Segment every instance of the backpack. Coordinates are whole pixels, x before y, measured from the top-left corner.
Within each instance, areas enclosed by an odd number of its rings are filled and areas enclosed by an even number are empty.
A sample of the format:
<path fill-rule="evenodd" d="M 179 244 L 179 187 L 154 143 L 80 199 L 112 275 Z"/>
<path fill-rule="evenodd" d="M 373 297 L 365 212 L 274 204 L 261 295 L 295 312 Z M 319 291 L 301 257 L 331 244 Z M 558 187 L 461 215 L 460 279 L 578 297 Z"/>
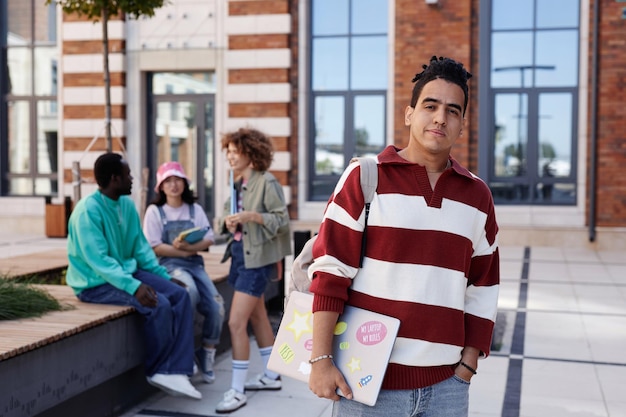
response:
<path fill-rule="evenodd" d="M 373 199 L 378 183 L 378 172 L 376 159 L 363 157 L 365 158 L 353 158 L 349 163 L 359 162 L 361 167 L 360 176 L 361 186 L 365 202 L 365 225 L 362 237 L 361 252 L 359 266 L 361 268 L 365 252 L 365 248 L 367 224 L 369 214 L 370 204 Z M 306 242 L 301 252 L 293 261 L 291 272 L 291 278 L 286 296 L 286 301 L 288 301 L 289 295 L 294 291 L 309 293 L 309 289 L 311 281 L 308 275 L 308 269 L 314 262 L 312 250 L 317 237 L 317 234 Z"/>

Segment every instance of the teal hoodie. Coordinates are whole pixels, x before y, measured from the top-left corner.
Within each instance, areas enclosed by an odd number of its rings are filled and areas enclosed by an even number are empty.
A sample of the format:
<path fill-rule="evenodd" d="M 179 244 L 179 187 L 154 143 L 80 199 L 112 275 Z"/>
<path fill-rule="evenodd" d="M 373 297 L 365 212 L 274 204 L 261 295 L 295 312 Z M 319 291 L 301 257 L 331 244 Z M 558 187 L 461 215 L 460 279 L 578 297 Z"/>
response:
<path fill-rule="evenodd" d="M 69 219 L 67 247 L 68 257 L 68 267 L 66 277 L 67 284 L 78 294 L 83 290 L 108 283 L 130 294 L 134 294 L 141 283 L 131 275 L 140 269 L 159 275 L 166 279 L 171 279 L 165 268 L 159 265 L 156 255 L 144 236 L 139 217 L 133 201 L 127 196 L 122 196 L 116 201 L 107 197 L 98 190 L 77 203 Z"/>

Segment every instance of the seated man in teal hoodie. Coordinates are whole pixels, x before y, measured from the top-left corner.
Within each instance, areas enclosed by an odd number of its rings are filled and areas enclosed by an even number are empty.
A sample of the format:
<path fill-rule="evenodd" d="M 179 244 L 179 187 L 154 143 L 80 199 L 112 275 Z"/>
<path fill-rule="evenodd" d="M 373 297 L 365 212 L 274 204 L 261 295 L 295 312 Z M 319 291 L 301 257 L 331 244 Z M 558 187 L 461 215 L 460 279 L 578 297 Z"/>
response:
<path fill-rule="evenodd" d="M 94 173 L 99 189 L 77 203 L 69 219 L 67 248 L 69 263 L 66 276 L 67 284 L 73 288 L 78 297 L 82 302 L 132 306 L 144 317 L 145 365 L 148 382 L 172 395 L 185 395 L 200 400 L 201 394 L 190 382 L 188 376 L 193 373 L 193 312 L 188 294 L 183 284 L 170 278 L 164 267 L 160 266 L 154 252 L 143 234 L 139 217 L 133 201 L 128 196 L 131 192 L 133 179 L 128 164 L 118 153 L 105 153 L 95 161 Z"/>

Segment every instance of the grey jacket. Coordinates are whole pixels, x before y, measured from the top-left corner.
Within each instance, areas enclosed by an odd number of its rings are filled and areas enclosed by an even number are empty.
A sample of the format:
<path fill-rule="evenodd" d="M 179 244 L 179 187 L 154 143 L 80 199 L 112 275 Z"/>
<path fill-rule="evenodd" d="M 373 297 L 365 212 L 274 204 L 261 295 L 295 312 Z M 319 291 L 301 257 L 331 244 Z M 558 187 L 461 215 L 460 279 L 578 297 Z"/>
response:
<path fill-rule="evenodd" d="M 242 225 L 242 236 L 244 252 L 244 262 L 246 268 L 256 268 L 278 262 L 291 253 L 290 222 L 282 187 L 276 178 L 270 172 L 263 172 L 253 171 L 251 176 L 243 191 L 243 210 L 260 212 L 263 218 L 263 224 L 249 222 Z M 224 205 L 224 213 L 219 222 L 219 229 L 223 233 L 228 233 L 225 224 L 225 218 L 230 212 L 230 197 Z M 231 235 L 229 243 L 233 240 Z"/>

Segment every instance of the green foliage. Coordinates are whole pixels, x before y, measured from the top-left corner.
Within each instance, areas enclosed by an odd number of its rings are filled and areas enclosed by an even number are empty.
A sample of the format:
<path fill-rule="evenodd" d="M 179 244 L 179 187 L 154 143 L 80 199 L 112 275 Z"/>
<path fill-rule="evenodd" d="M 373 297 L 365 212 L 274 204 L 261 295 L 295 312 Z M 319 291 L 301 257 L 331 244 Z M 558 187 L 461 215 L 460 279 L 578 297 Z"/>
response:
<path fill-rule="evenodd" d="M 44 290 L 25 283 L 16 282 L 8 279 L 0 278 L 0 320 L 8 320 L 32 317 L 38 317 L 48 312 L 64 310 L 64 308 L 57 300 Z"/>
<path fill-rule="evenodd" d="M 332 161 L 328 158 L 324 160 L 320 160 L 316 161 L 316 172 L 324 174 L 331 174 L 333 170 L 333 165 Z"/>
<path fill-rule="evenodd" d="M 369 143 L 369 133 L 367 129 L 365 128 L 356 128 L 354 132 L 355 139 L 357 147 L 367 147 Z"/>
<path fill-rule="evenodd" d="M 67 268 L 62 268 L 60 269 L 56 269 L 44 272 L 38 272 L 38 273 L 20 276 L 13 276 L 9 278 L 13 281 L 28 284 L 62 285 L 66 285 L 66 274 Z"/>
<path fill-rule="evenodd" d="M 551 159 L 555 159 L 556 157 L 556 151 L 553 145 L 550 143 L 542 142 L 544 143 L 540 143 L 541 150 L 541 154 L 539 154 L 545 158 Z"/>
<path fill-rule="evenodd" d="M 45 0 L 46 5 L 54 3 L 59 4 L 65 13 L 83 15 L 87 16 L 90 20 L 97 21 L 102 17 L 102 10 L 106 7 L 109 16 L 115 16 L 121 13 L 125 13 L 132 18 L 138 18 L 141 16 L 146 16 L 151 17 L 155 15 L 155 10 L 169 3 L 169 0 Z"/>

